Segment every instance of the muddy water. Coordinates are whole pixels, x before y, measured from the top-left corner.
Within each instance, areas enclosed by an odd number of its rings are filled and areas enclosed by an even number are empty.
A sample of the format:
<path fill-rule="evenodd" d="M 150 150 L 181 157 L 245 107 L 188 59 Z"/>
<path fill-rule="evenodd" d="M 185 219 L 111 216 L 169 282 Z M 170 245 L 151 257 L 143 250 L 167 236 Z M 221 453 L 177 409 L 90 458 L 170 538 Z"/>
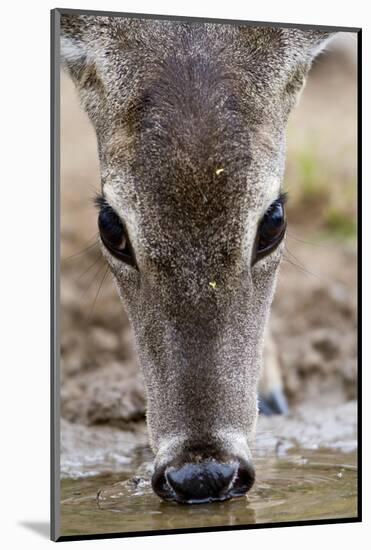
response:
<path fill-rule="evenodd" d="M 291 449 L 281 457 L 274 453 L 270 456 L 261 456 L 256 459 L 257 479 L 255 486 L 247 496 L 220 503 L 190 506 L 162 502 L 152 491 L 150 484 L 151 461 L 152 457 L 149 447 L 141 446 L 134 451 L 129 463 L 122 466 L 122 472 L 75 479 L 67 478 L 62 480 L 61 519 L 61 535 L 70 535 L 160 530 L 239 525 L 334 518 L 348 518 L 357 516 L 357 482 L 356 451 L 345 453 L 339 450 L 322 448 L 314 450 L 295 448 Z"/>

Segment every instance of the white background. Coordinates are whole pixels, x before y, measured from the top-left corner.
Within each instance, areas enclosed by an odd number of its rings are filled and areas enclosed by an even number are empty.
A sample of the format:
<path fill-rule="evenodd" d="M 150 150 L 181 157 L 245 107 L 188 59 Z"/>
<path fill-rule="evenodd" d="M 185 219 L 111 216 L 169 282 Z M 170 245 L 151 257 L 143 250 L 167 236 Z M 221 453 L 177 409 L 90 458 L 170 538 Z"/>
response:
<path fill-rule="evenodd" d="M 306 2 L 278 0 L 245 3 L 231 0 L 220 3 L 195 0 L 179 1 L 120 1 L 74 0 L 58 5 L 48 1 L 19 1 L 15 3 L 3 2 L 1 9 L 1 85 L 0 118 L 2 159 L 0 167 L 0 254 L 0 289 L 1 341 L 0 348 L 1 464 L 0 468 L 1 544 L 3 548 L 38 548 L 54 544 L 48 540 L 49 498 L 49 201 L 50 194 L 49 159 L 49 10 L 58 7 L 228 18 L 251 20 L 355 26 L 363 26 L 364 58 L 364 98 L 371 98 L 370 79 L 370 17 L 366 14 L 368 2 L 357 0 L 350 2 L 329 2 L 313 0 Z M 370 497 L 364 494 L 364 524 L 288 528 L 92 541 L 68 543 L 69 547 L 96 548 L 104 546 L 132 548 L 169 548 L 176 544 L 178 548 L 203 548 L 207 545 L 230 547 L 304 549 L 312 547 L 342 549 L 370 547 L 366 540 L 371 538 L 370 520 Z M 363 363 L 364 425 L 364 492 L 370 491 L 370 430 L 367 426 L 370 415 L 370 402 L 365 391 L 371 387 L 369 370 L 370 312 L 364 311 L 365 354 Z M 364 133 L 364 153 L 363 198 L 365 250 L 369 248 L 370 225 L 368 211 L 371 207 L 370 192 L 370 109 L 368 100 L 363 105 Z M 363 301 L 365 310 L 370 301 L 368 256 L 365 251 Z M 28 524 L 40 525 L 38 529 L 32 528 Z"/>

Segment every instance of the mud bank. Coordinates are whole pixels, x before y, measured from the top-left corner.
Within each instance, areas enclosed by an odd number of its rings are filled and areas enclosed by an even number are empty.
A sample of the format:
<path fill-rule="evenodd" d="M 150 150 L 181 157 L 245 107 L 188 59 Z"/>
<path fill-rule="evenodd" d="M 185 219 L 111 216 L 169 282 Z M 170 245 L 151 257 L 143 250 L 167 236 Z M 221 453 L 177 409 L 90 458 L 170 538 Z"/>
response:
<path fill-rule="evenodd" d="M 336 449 L 344 453 L 355 451 L 357 444 L 356 440 L 357 422 L 357 405 L 352 401 L 335 406 L 319 408 L 309 404 L 297 407 L 287 416 L 266 417 L 262 416 L 259 418 L 254 452 L 254 456 L 272 456 L 283 457 L 293 448 L 315 450 L 321 448 Z M 143 421 L 135 423 L 135 430 L 129 431 L 107 426 L 85 426 L 62 420 L 61 427 L 61 478 L 74 478 L 94 476 L 119 472 L 123 473 L 132 471 L 132 462 L 139 449 L 148 446 L 146 426 Z M 147 459 L 151 457 L 150 451 L 148 451 Z"/>

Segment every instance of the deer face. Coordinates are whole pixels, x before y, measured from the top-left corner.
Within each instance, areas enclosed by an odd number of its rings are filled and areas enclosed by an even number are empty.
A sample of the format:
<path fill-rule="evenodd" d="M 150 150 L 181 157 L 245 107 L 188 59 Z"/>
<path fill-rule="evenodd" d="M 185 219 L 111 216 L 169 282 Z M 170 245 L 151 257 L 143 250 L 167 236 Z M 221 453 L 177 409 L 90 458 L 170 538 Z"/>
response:
<path fill-rule="evenodd" d="M 257 386 L 261 363 L 263 338 L 281 256 L 286 226 L 282 188 L 285 146 L 284 134 L 287 117 L 302 83 L 315 47 L 324 37 L 318 33 L 212 25 L 110 19 L 103 17 L 63 16 L 62 35 L 66 66 L 76 83 L 84 105 L 96 129 L 101 166 L 102 193 L 98 201 L 98 223 L 103 252 L 109 264 L 130 319 L 145 380 L 148 408 L 147 418 L 151 444 L 156 456 L 152 488 L 163 498 L 187 503 L 220 500 L 244 494 L 254 482 L 250 448 L 257 416 Z"/>

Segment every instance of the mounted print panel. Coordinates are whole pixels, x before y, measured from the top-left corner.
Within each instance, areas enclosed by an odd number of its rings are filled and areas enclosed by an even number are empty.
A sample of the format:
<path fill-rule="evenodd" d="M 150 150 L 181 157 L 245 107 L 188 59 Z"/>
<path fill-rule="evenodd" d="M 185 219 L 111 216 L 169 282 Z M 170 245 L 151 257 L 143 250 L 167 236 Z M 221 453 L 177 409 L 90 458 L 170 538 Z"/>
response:
<path fill-rule="evenodd" d="M 96 12 L 61 9 L 52 11 L 53 346 L 52 373 L 52 539 L 61 540 L 360 521 L 357 355 L 357 219 L 359 198 L 357 156 L 360 29 Z"/>

